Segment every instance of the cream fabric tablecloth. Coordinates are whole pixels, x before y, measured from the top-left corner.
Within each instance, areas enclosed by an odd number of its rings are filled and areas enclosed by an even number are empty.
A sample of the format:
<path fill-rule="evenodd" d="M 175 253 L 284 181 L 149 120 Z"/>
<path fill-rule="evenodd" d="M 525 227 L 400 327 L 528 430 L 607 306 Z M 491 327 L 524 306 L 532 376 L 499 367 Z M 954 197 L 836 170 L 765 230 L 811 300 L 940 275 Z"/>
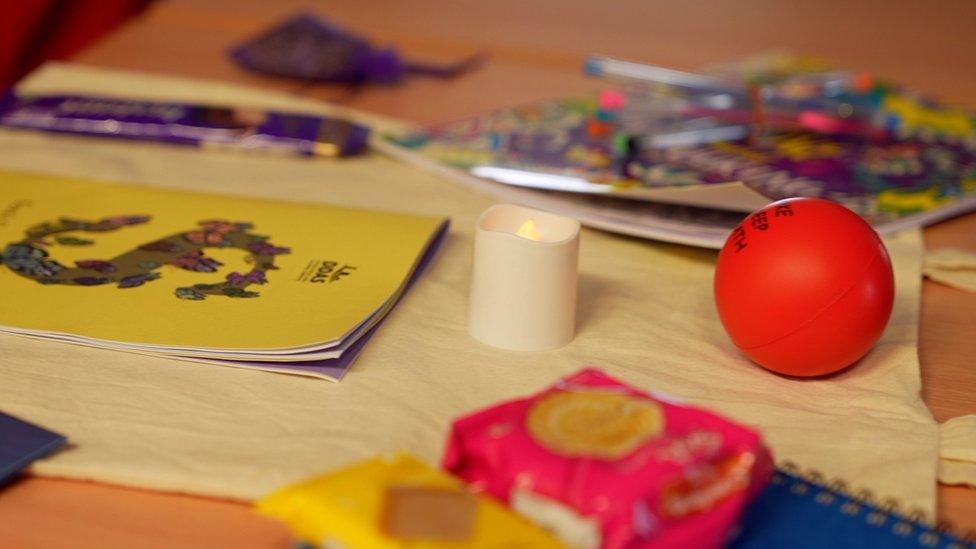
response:
<path fill-rule="evenodd" d="M 923 274 L 936 282 L 965 291 L 976 292 L 976 253 L 964 250 L 949 248 L 944 248 L 927 251 L 923 264 Z"/>
<path fill-rule="evenodd" d="M 938 480 L 944 484 L 976 486 L 976 415 L 965 415 L 948 420 L 940 426 L 940 456 L 938 472 Z"/>
<path fill-rule="evenodd" d="M 466 335 L 465 318 L 474 219 L 491 201 L 447 180 L 379 156 L 337 162 L 200 151 L 177 147 L 0 132 L 0 167 L 223 193 L 321 202 L 451 216 L 454 227 L 439 259 L 394 312 L 341 384 L 291 376 L 205 365 L 0 336 L 0 408 L 69 435 L 72 447 L 34 466 L 36 473 L 243 499 L 255 498 L 282 484 L 383 451 L 407 449 L 432 462 L 439 458 L 451 418 L 498 401 L 530 393 L 585 365 L 594 364 L 641 388 L 665 391 L 760 428 L 779 460 L 790 460 L 931 512 L 935 508 L 938 428 L 921 400 L 916 343 L 922 244 L 917 230 L 887 240 L 896 269 L 897 297 L 890 325 L 875 350 L 854 369 L 827 379 L 804 381 L 781 378 L 755 367 L 736 351 L 718 323 L 711 296 L 715 252 L 645 241 L 587 230 L 582 237 L 579 329 L 576 339 L 562 350 L 540 353 L 505 352 L 481 345 Z M 229 85 L 59 65 L 48 67 L 26 84 L 32 90 L 63 90 L 270 106 L 323 109 L 310 102 Z M 147 322 L 179 322 L 150 316 Z"/>

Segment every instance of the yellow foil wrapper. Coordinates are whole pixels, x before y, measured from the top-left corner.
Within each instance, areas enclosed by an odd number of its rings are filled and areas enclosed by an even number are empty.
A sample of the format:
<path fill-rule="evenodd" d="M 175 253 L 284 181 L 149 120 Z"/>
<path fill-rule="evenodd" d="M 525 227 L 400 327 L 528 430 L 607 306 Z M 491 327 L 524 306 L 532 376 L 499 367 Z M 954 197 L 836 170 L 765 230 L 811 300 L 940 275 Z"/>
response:
<path fill-rule="evenodd" d="M 350 549 L 375 548 L 445 549 L 450 548 L 553 548 L 562 546 L 546 531 L 516 515 L 499 503 L 466 491 L 460 481 L 406 454 L 389 457 L 378 457 L 280 489 L 257 502 L 256 507 L 259 512 L 285 522 L 299 538 L 315 545 Z"/>

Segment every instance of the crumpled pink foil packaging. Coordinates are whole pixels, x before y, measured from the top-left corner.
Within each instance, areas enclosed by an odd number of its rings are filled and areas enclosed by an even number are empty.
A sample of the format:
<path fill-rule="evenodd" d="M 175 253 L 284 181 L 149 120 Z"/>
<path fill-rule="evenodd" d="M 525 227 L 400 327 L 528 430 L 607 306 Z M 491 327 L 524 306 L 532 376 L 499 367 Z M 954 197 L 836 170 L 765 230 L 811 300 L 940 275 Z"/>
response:
<path fill-rule="evenodd" d="M 474 489 L 489 494 L 550 529 L 571 547 L 604 548 L 722 547 L 731 536 L 746 506 L 766 485 L 775 466 L 758 433 L 712 413 L 676 402 L 673 398 L 639 391 L 611 378 L 598 369 L 584 369 L 531 397 L 500 404 L 456 420 L 443 461 L 444 468 L 468 482 Z"/>

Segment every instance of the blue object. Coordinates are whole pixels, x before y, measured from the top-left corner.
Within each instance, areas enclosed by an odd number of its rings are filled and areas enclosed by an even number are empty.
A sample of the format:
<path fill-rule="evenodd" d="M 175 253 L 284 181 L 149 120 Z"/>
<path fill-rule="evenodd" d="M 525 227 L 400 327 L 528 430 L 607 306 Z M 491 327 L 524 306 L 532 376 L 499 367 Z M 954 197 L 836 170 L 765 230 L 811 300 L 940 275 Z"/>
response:
<path fill-rule="evenodd" d="M 50 453 L 64 445 L 67 441 L 64 436 L 20 420 L 16 418 L 0 412 L 0 486 L 6 484 L 14 475 L 28 466 L 34 461 Z"/>
<path fill-rule="evenodd" d="M 948 532 L 935 529 L 918 518 L 905 516 L 893 510 L 880 508 L 863 498 L 856 498 L 842 489 L 836 489 L 779 469 L 765 490 L 749 509 L 741 526 L 741 534 L 729 547 L 734 549 L 809 548 L 852 549 L 883 548 L 919 548 L 960 549 L 976 547 L 976 543 L 965 541 Z"/>

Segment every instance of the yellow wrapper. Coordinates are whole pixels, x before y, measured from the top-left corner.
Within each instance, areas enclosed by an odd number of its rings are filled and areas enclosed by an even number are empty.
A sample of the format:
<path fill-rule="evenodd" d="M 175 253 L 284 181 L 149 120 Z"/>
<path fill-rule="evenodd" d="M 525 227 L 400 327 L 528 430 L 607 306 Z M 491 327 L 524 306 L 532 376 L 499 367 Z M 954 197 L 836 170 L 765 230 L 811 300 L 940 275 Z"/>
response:
<path fill-rule="evenodd" d="M 485 497 L 466 494 L 458 480 L 408 455 L 401 454 L 390 458 L 382 457 L 360 462 L 349 467 L 283 488 L 257 502 L 257 511 L 285 522 L 299 538 L 318 545 L 332 543 L 348 549 L 361 548 L 409 548 L 413 549 L 480 548 L 535 548 L 562 547 L 559 543 L 545 531 L 512 513 L 500 504 Z M 453 542 L 443 539 L 397 538 L 385 532 L 390 530 L 388 523 L 392 494 L 399 494 L 416 487 L 418 493 L 440 491 L 455 492 L 460 499 L 474 498 L 474 525 L 463 539 L 456 537 L 457 532 L 452 532 Z M 458 522 L 457 510 L 447 509 L 451 522 Z M 436 524 L 439 518 L 433 515 L 430 522 Z"/>

